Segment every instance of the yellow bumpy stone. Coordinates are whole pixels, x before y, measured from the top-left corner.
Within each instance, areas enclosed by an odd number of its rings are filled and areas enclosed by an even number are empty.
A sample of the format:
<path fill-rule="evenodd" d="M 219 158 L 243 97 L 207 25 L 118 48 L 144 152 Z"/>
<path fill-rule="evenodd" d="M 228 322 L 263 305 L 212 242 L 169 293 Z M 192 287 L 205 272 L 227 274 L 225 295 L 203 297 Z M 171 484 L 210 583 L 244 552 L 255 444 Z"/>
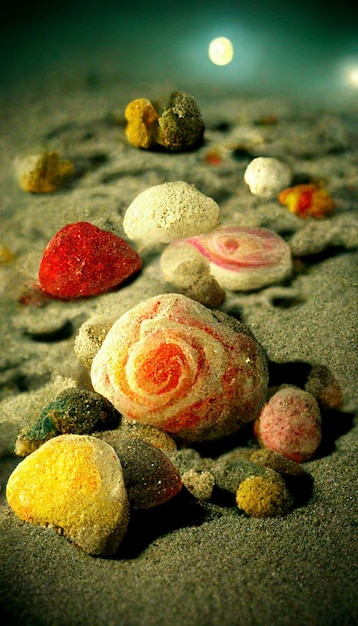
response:
<path fill-rule="evenodd" d="M 112 447 L 105 442 L 87 435 L 61 435 L 48 441 L 22 461 L 12 473 L 7 484 L 6 495 L 8 503 L 15 513 L 23 520 L 37 525 L 54 527 L 89 554 L 106 556 L 115 552 L 125 534 L 129 518 L 129 505 L 119 458 Z"/>
<path fill-rule="evenodd" d="M 64 184 L 74 173 L 74 166 L 72 162 L 68 160 L 63 160 L 58 152 L 46 152 L 42 154 L 30 155 L 18 162 L 16 166 L 18 181 L 20 188 L 27 192 L 34 193 L 50 193 L 55 192 L 62 188 Z"/>
<path fill-rule="evenodd" d="M 127 105 L 125 112 L 125 117 L 127 121 L 127 125 L 125 130 L 125 134 L 128 140 L 134 147 L 148 149 L 155 141 L 155 135 L 158 125 L 158 114 L 149 100 L 145 98 L 139 98 L 132 101 Z"/>

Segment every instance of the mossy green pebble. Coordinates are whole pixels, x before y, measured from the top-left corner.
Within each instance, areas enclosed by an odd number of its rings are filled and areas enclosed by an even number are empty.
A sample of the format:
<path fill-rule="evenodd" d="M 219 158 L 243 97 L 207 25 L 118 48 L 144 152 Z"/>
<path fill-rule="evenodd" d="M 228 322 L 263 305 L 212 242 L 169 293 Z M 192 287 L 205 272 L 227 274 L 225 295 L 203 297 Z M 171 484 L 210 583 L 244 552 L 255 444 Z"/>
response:
<path fill-rule="evenodd" d="M 120 461 L 113 448 L 103 441 L 87 435 L 61 435 L 46 442 L 37 450 L 24 459 L 15 469 L 8 480 L 6 495 L 8 503 L 19 518 L 36 525 L 53 527 L 89 554 L 104 556 L 113 554 L 117 549 L 126 531 L 129 518 L 129 504 Z"/>
<path fill-rule="evenodd" d="M 24 457 L 32 453 L 47 441 L 60 434 L 53 422 L 49 417 L 41 417 L 23 428 L 18 435 L 15 444 L 14 453 L 18 456 Z"/>
<path fill-rule="evenodd" d="M 108 400 L 96 392 L 90 391 L 84 388 L 68 388 L 63 391 L 56 397 L 54 401 L 45 406 L 41 415 L 44 418 L 49 416 L 57 428 L 61 433 L 82 434 L 88 434 L 96 430 L 110 429 L 118 426 L 120 419 L 120 414 Z"/>
<path fill-rule="evenodd" d="M 156 142 L 171 151 L 189 150 L 199 146 L 202 143 L 205 129 L 201 114 L 197 103 L 194 97 L 187 93 L 182 91 L 177 91 L 172 93 L 167 107 L 159 118 L 159 125 L 156 137 Z"/>
<path fill-rule="evenodd" d="M 15 453 L 20 456 L 25 456 L 32 452 L 49 439 L 60 434 L 90 434 L 96 430 L 110 429 L 119 425 L 120 415 L 110 402 L 101 395 L 83 388 L 72 387 L 64 390 L 52 401 L 44 407 L 39 418 L 20 432 L 15 445 Z"/>

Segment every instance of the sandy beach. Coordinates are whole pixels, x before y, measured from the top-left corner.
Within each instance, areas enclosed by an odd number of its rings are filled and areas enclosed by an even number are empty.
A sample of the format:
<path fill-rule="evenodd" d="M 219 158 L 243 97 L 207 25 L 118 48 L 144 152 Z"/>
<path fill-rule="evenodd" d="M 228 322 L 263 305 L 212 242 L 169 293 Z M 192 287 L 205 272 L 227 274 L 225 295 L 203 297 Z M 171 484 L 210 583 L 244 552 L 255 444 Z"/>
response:
<path fill-rule="evenodd" d="M 237 93 L 168 82 L 127 84 L 107 73 L 95 78 L 78 69 L 64 78 L 5 95 L 2 102 L 0 178 L 2 190 L 0 210 L 0 244 L 6 245 L 15 257 L 0 267 L 2 349 L 0 356 L 0 555 L 0 600 L 2 624 L 30 626 L 289 626 L 353 626 L 358 620 L 357 583 L 357 430 L 358 386 L 357 312 L 358 296 L 358 110 L 355 104 L 311 103 L 272 94 Z M 122 221 L 126 208 L 140 192 L 156 184 L 181 180 L 192 184 L 219 204 L 222 225 L 269 227 L 289 242 L 294 260 L 294 274 L 285 282 L 247 293 L 227 291 L 221 310 L 247 324 L 267 354 L 271 386 L 290 384 L 303 388 L 313 367 L 324 367 L 334 379 L 342 397 L 338 408 L 322 408 L 323 440 L 319 450 L 303 467 L 313 477 L 313 490 L 284 517 L 257 519 L 222 503 L 197 500 L 185 489 L 167 503 L 148 511 L 134 511 L 124 540 L 114 558 L 91 557 L 52 530 L 22 522 L 9 507 L 5 498 L 6 480 L 20 459 L 13 454 L 18 431 L 41 412 L 42 407 L 68 386 L 90 386 L 88 375 L 74 354 L 74 342 L 81 325 L 95 314 L 115 318 L 148 297 L 175 291 L 161 276 L 158 250 L 144 253 L 142 271 L 118 290 L 90 298 L 69 301 L 53 300 L 40 307 L 28 300 L 45 245 L 58 230 L 70 222 L 86 221 L 125 238 Z M 163 103 L 174 89 L 188 90 L 197 100 L 205 125 L 204 144 L 196 150 L 169 154 L 163 151 L 139 150 L 128 144 L 124 131 L 124 110 L 130 99 L 144 97 Z M 323 219 L 301 219 L 274 200 L 263 200 L 251 194 L 243 178 L 248 163 L 257 156 L 273 156 L 286 161 L 293 170 L 295 182 L 323 178 L 335 202 L 335 212 Z M 55 150 L 75 163 L 75 177 L 65 189 L 51 194 L 30 194 L 20 189 L 16 177 L 16 159 L 44 150 Z M 250 433 L 225 442 L 225 450 L 252 443 Z M 201 452 L 215 458 L 223 451 L 219 448 Z"/>

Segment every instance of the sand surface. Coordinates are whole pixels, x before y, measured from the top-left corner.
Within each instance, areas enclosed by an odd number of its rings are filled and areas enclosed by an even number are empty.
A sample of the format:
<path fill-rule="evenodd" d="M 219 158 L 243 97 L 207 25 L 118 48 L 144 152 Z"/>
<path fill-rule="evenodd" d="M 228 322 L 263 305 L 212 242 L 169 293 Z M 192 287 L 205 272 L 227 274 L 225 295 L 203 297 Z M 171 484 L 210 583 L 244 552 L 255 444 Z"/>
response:
<path fill-rule="evenodd" d="M 3 624 L 30 626 L 160 626 L 353 626 L 358 620 L 357 583 L 357 448 L 358 366 L 357 329 L 358 161 L 358 107 L 308 106 L 288 98 L 239 94 L 225 95 L 191 87 L 206 123 L 205 144 L 195 152 L 172 154 L 136 150 L 125 141 L 123 123 L 124 108 L 131 99 L 142 96 L 161 101 L 178 85 L 167 84 L 126 86 L 111 80 L 101 82 L 82 79 L 40 88 L 4 100 L 0 134 L 0 160 L 1 204 L 0 241 L 13 251 L 16 259 L 0 268 L 0 317 L 2 340 L 0 363 L 1 544 L 0 597 Z M 64 387 L 89 383 L 72 349 L 80 325 L 95 313 L 117 317 L 146 297 L 173 290 L 161 277 L 157 254 L 145 254 L 142 274 L 116 292 L 70 303 L 53 301 L 41 308 L 17 303 L 35 281 L 43 249 L 54 233 L 68 222 L 84 220 L 123 236 L 122 215 L 136 195 L 151 185 L 174 180 L 185 180 L 220 203 L 222 224 L 265 226 L 277 231 L 290 243 L 295 260 L 295 275 L 287 282 L 244 295 L 229 292 L 221 309 L 247 323 L 268 354 L 272 385 L 288 383 L 303 387 L 312 365 L 325 366 L 338 382 L 343 396 L 340 409 L 323 412 L 323 443 L 315 457 L 304 465 L 315 481 L 311 497 L 283 518 L 251 519 L 236 508 L 197 502 L 183 493 L 155 510 L 133 514 L 127 536 L 115 559 L 92 558 L 52 531 L 27 524 L 17 519 L 4 500 L 7 477 L 18 461 L 12 453 L 18 430 Z M 300 220 L 277 202 L 252 197 L 243 179 L 244 169 L 254 156 L 277 156 L 291 164 L 297 181 L 313 177 L 324 179 L 336 203 L 336 212 L 323 221 Z M 19 189 L 15 175 L 15 159 L 45 148 L 52 149 L 73 160 L 77 173 L 71 187 L 55 194 L 31 195 Z M 209 164 L 205 155 L 214 148 L 223 158 L 218 165 Z"/>

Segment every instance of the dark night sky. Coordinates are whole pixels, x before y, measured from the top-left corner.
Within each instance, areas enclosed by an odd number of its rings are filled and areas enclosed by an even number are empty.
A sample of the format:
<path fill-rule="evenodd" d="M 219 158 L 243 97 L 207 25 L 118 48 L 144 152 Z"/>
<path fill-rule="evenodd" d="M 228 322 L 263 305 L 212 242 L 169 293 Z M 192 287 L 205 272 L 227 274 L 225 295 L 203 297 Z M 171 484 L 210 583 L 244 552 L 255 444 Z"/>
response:
<path fill-rule="evenodd" d="M 30 2 L 20 10 L 18 4 L 6 0 L 1 3 L 1 37 L 0 80 L 6 85 L 26 80 L 26 75 L 48 71 L 55 73 L 58 67 L 75 68 L 79 62 L 84 71 L 95 74 L 105 69 L 133 81 L 137 79 L 179 81 L 181 89 L 184 81 L 226 84 L 232 86 L 248 85 L 255 89 L 262 86 L 275 88 L 286 85 L 296 90 L 334 88 L 339 88 L 347 68 L 356 62 L 358 68 L 358 1 L 340 0 L 332 6 L 321 0 L 262 0 L 222 1 L 183 0 L 173 3 L 168 0 L 122 2 L 118 0 L 80 1 L 61 0 L 59 4 L 41 0 Z M 207 48 L 211 38 L 224 34 L 234 42 L 235 56 L 231 65 L 220 68 L 209 62 Z"/>

